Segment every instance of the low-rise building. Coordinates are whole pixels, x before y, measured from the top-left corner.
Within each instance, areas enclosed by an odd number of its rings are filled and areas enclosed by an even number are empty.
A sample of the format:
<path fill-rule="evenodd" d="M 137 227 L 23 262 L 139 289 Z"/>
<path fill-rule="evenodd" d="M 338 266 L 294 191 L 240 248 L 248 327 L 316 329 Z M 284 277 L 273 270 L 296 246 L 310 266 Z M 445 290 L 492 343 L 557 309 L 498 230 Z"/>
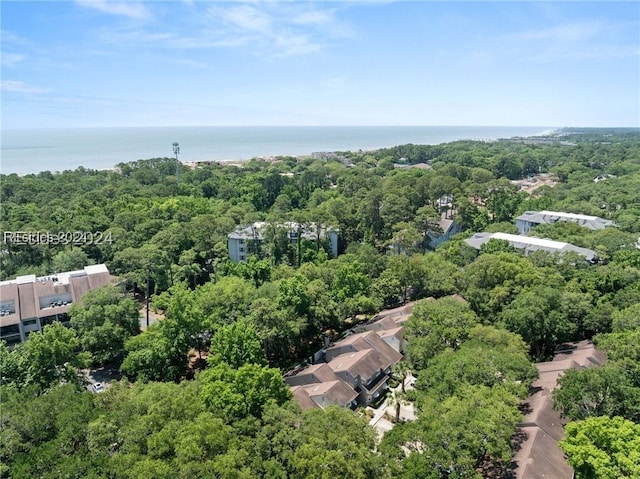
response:
<path fill-rule="evenodd" d="M 311 365 L 284 377 L 286 382 L 290 386 L 295 399 L 304 410 L 310 407 L 325 407 L 329 404 L 340 404 L 350 408 L 356 405 L 367 405 L 375 401 L 385 392 L 392 367 L 402 359 L 404 347 L 403 324 L 409 319 L 414 302 L 401 307 L 384 311 L 375 316 L 374 321 L 357 328 L 358 332 L 353 333 L 331 345 L 327 344 L 317 355 L 316 361 L 328 361 Z M 330 382 L 328 386 L 318 386 Z M 340 381 L 344 386 L 335 382 Z"/>
<path fill-rule="evenodd" d="M 336 405 L 347 408 L 354 408 L 357 404 L 358 393 L 344 381 L 340 379 L 336 380 L 299 386 L 295 386 L 291 388 L 293 394 L 296 399 L 303 398 L 299 403 L 303 410 L 315 407 L 325 408 L 331 405 Z M 306 403 L 305 397 L 309 398 L 314 404 Z"/>
<path fill-rule="evenodd" d="M 429 248 L 434 249 L 439 245 L 448 240 L 456 234 L 462 231 L 461 226 L 455 221 L 454 212 L 450 211 L 441 212 L 441 217 L 438 223 L 441 232 L 428 232 L 429 242 Z"/>
<path fill-rule="evenodd" d="M 325 359 L 329 362 L 336 357 L 343 354 L 371 349 L 373 349 L 383 356 L 385 361 L 394 364 L 402 359 L 402 355 L 396 350 L 382 339 L 375 331 L 368 331 L 360 333 L 353 334 L 343 339 L 325 350 Z"/>
<path fill-rule="evenodd" d="M 569 243 L 534 237 L 501 233 L 493 233 L 484 232 L 477 233 L 465 240 L 465 243 L 474 248 L 479 250 L 482 245 L 494 239 L 507 241 L 513 248 L 522 249 L 527 253 L 539 250 L 556 253 L 574 252 L 584 257 L 591 262 L 597 261 L 598 257 L 595 251 L 585 248 L 578 247 Z"/>
<path fill-rule="evenodd" d="M 291 386 L 297 386 L 332 381 L 339 379 L 334 372 L 328 365 L 327 363 L 320 363 L 308 366 L 296 374 L 294 375 L 285 377 L 285 382 Z"/>
<path fill-rule="evenodd" d="M 20 276 L 13 280 L 4 281 L 0 282 L 0 338 L 10 346 L 23 341 L 34 331 L 41 331 L 44 326 L 56 321 L 65 323 L 69 321 L 68 312 L 70 306 L 78 301 L 90 290 L 112 283 L 115 279 L 104 264 L 87 266 L 81 270 L 59 273 L 41 277 L 30 275 Z"/>
<path fill-rule="evenodd" d="M 397 328 L 385 329 L 377 331 L 376 330 L 376 334 L 386 343 L 396 351 L 402 354 L 404 353 L 406 342 L 404 338 L 404 327 L 395 327 Z"/>
<path fill-rule="evenodd" d="M 367 405 L 374 401 L 382 395 L 387 388 L 387 382 L 394 362 L 390 360 L 382 354 L 373 349 L 367 349 L 350 353 L 342 354 L 333 358 L 328 364 L 337 376 L 358 392 L 357 403 L 363 405 Z"/>
<path fill-rule="evenodd" d="M 569 222 L 574 223 L 591 230 L 598 230 L 616 225 L 613 221 L 594 216 L 579 214 L 561 212 L 545 211 L 526 211 L 516 219 L 516 226 L 520 234 L 527 234 L 534 227 L 541 224 L 553 224 L 559 222 Z"/>

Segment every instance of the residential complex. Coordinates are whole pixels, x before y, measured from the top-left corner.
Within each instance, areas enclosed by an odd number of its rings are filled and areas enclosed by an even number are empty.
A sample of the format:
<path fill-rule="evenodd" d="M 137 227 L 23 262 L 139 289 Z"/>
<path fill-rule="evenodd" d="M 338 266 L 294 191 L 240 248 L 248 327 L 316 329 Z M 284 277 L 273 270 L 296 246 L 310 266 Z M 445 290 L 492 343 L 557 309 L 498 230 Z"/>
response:
<path fill-rule="evenodd" d="M 320 353 L 319 360 L 327 361 L 312 365 L 284 378 L 290 386 L 294 397 L 303 410 L 316 407 L 324 408 L 329 405 L 338 405 L 351 408 L 361 405 L 368 405 L 382 396 L 387 388 L 387 382 L 391 374 L 392 367 L 402 359 L 404 350 L 403 325 L 409 318 L 414 303 L 409 303 L 402 307 L 382 312 L 375 316 L 370 323 L 358 327 L 349 335 L 332 345 L 326 347 Z"/>
<path fill-rule="evenodd" d="M 516 219 L 516 226 L 521 234 L 526 234 L 534 227 L 540 224 L 552 224 L 558 222 L 568 222 L 575 223 L 591 230 L 598 230 L 615 225 L 613 221 L 603 219 L 599 217 L 580 214 L 569 213 L 549 211 L 527 211 Z"/>
<path fill-rule="evenodd" d="M 238 228 L 228 235 L 228 250 L 230 259 L 234 262 L 245 262 L 250 254 L 258 254 L 260 247 L 270 228 L 274 230 L 281 229 L 285 230 L 289 239 L 293 243 L 297 243 L 300 238 L 312 241 L 323 242 L 328 242 L 328 253 L 333 257 L 337 257 L 338 253 L 338 233 L 336 229 L 315 224 L 316 223 L 302 224 L 292 222 L 278 223 L 256 222 L 248 226 Z"/>
<path fill-rule="evenodd" d="M 13 280 L 4 281 L 0 282 L 0 339 L 4 340 L 10 346 L 23 341 L 34 331 L 41 331 L 44 326 L 50 324 L 54 321 L 69 322 L 68 312 L 70 305 L 78 302 L 88 291 L 110 283 L 115 280 L 104 264 L 85 266 L 85 268 L 81 270 L 53 274 L 45 277 L 37 277 L 33 275 L 20 276 Z"/>
<path fill-rule="evenodd" d="M 485 244 L 492 239 L 502 240 L 506 241 L 515 248 L 522 249 L 527 253 L 539 250 L 541 250 L 553 253 L 558 252 L 562 253 L 571 251 L 585 257 L 588 261 L 593 262 L 597 261 L 597 253 L 590 249 L 578 247 L 568 243 L 533 237 L 503 233 L 494 233 L 483 232 L 475 234 L 464 241 L 465 243 L 474 248 L 479 250 L 483 244 Z"/>

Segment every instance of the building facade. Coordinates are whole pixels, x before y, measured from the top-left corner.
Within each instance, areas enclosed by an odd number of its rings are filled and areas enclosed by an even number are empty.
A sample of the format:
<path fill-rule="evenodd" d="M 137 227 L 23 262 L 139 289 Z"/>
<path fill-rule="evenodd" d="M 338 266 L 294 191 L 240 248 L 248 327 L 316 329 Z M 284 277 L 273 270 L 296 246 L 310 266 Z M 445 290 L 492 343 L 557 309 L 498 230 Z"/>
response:
<path fill-rule="evenodd" d="M 245 262 L 251 254 L 259 254 L 261 245 L 267 234 L 268 228 L 275 228 L 284 229 L 291 243 L 297 243 L 301 238 L 312 241 L 322 241 L 328 243 L 328 254 L 333 257 L 338 257 L 338 233 L 337 229 L 324 227 L 313 223 L 303 225 L 295 222 L 288 222 L 275 224 L 264 222 L 257 222 L 247 226 L 238 228 L 228 235 L 228 251 L 230 259 L 234 262 Z"/>
<path fill-rule="evenodd" d="M 613 221 L 594 216 L 579 214 L 560 212 L 548 211 L 527 211 L 516 218 L 516 226 L 520 234 L 528 234 L 531 229 L 536 226 L 542 224 L 553 224 L 559 222 L 569 222 L 574 223 L 591 230 L 598 230 L 616 225 Z"/>
<path fill-rule="evenodd" d="M 521 235 L 516 235 L 504 233 L 493 233 L 484 232 L 477 233 L 465 240 L 466 244 L 478 250 L 480 249 L 483 244 L 487 243 L 492 239 L 507 241 L 514 248 L 524 250 L 527 254 L 534 251 L 541 250 L 554 253 L 574 252 L 584 257 L 587 261 L 594 262 L 598 260 L 597 253 L 590 249 L 578 247 L 569 243 Z"/>
<path fill-rule="evenodd" d="M 68 311 L 70 306 L 78 301 L 90 290 L 112 283 L 115 279 L 104 264 L 87 266 L 81 270 L 59 273 L 43 277 L 38 277 L 31 275 L 20 276 L 13 280 L 4 281 L 0 282 L 0 339 L 6 342 L 9 347 L 26 340 L 31 333 L 41 331 L 43 327 L 55 321 L 65 323 L 69 322 Z"/>

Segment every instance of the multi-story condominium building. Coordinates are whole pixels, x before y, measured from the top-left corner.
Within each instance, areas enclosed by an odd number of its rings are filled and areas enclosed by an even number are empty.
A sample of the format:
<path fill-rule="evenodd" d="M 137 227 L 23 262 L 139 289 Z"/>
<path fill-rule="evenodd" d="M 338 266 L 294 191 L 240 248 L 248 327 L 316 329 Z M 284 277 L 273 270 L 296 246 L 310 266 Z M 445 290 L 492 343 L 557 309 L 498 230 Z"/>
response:
<path fill-rule="evenodd" d="M 85 267 L 81 270 L 53 274 L 45 277 L 37 277 L 33 275 L 20 276 L 15 279 L 0 282 L 0 339 L 6 342 L 9 347 L 28 339 L 30 332 L 41 331 L 44 326 L 56 321 L 69 322 L 68 311 L 70 306 L 80 300 L 88 291 L 113 282 L 116 278 L 111 276 L 105 264 L 99 264 Z"/>
<path fill-rule="evenodd" d="M 571 222 L 592 230 L 598 230 L 615 225 L 613 221 L 600 218 L 601 217 L 570 213 L 549 211 L 527 211 L 516 218 L 516 226 L 520 234 L 526 234 L 535 226 L 542 224 L 552 224 L 558 222 Z"/>
<path fill-rule="evenodd" d="M 228 250 L 230 259 L 235 262 L 245 262 L 250 254 L 258 254 L 262 243 L 266 236 L 269 228 L 280 229 L 284 229 L 289 239 L 293 243 L 297 243 L 300 238 L 312 241 L 322 241 L 328 243 L 328 253 L 333 257 L 337 257 L 338 253 L 338 231 L 333 228 L 327 228 L 314 223 L 302 224 L 291 222 L 277 223 L 257 222 L 247 226 L 238 228 L 228 235 Z"/>

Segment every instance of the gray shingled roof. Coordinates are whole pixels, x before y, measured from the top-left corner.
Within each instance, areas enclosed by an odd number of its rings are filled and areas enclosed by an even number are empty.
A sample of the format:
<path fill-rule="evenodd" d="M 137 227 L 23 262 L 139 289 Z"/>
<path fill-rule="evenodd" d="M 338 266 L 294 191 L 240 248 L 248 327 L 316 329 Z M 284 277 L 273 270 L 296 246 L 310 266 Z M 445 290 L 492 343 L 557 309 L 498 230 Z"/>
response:
<path fill-rule="evenodd" d="M 616 225 L 613 221 L 594 216 L 579 214 L 542 210 L 544 211 L 527 211 L 515 219 L 538 224 L 552 224 L 558 222 L 570 222 L 578 224 L 583 227 L 593 230 L 597 230 Z"/>

